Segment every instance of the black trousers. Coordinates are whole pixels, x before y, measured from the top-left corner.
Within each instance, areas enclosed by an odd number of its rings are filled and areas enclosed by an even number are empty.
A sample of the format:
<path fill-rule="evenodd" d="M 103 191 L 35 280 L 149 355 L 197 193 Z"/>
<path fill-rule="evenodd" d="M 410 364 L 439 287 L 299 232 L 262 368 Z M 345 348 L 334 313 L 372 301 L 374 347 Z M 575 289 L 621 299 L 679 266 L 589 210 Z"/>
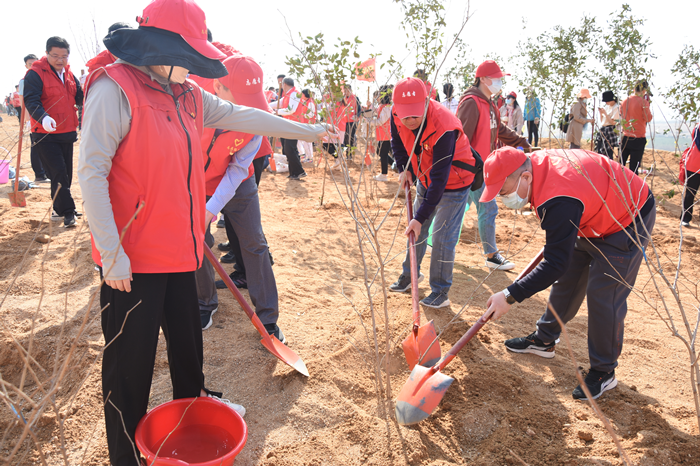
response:
<path fill-rule="evenodd" d="M 43 133 L 31 133 L 31 140 L 46 173 L 51 180 L 51 193 L 52 199 L 56 195 L 53 206 L 54 210 L 58 215 L 65 215 L 75 211 L 75 204 L 70 192 L 70 188 L 72 183 L 73 165 L 73 142 L 59 142 L 62 140 Z M 57 196 L 56 194 L 60 183 L 61 187 Z M 64 138 L 65 141 L 71 138 Z M 65 135 L 55 135 L 62 137 Z"/>
<path fill-rule="evenodd" d="M 297 144 L 299 140 L 280 138 L 282 144 L 283 154 L 287 157 L 289 168 L 290 176 L 297 176 L 305 172 L 300 161 Z"/>
<path fill-rule="evenodd" d="M 527 121 L 528 139 L 528 143 L 535 146 L 538 146 L 539 138 L 538 129 L 538 125 L 533 121 Z M 534 143 L 533 145 L 533 141 L 534 139 Z"/>
<path fill-rule="evenodd" d="M 692 220 L 693 206 L 698 189 L 700 189 L 700 173 L 691 172 L 686 170 L 686 190 L 683 202 L 683 210 L 681 218 L 682 222 L 689 222 Z"/>
<path fill-rule="evenodd" d="M 644 151 L 647 142 L 646 137 L 638 138 L 630 137 L 622 135 L 620 146 L 621 163 L 624 167 L 629 157 L 630 164 L 629 167 L 633 172 L 637 173 L 641 165 Z"/>
<path fill-rule="evenodd" d="M 103 309 L 101 321 L 105 344 L 109 344 L 104 352 L 102 367 L 102 386 L 105 403 L 105 420 L 110 461 L 113 466 L 138 465 L 137 454 L 132 445 L 137 424 L 146 413 L 148 404 L 160 327 L 167 341 L 167 349 L 174 399 L 199 396 L 204 385 L 202 333 L 194 271 L 181 273 L 133 274 L 132 291 L 128 293 L 116 290 L 104 284 L 101 289 L 100 304 Z M 123 326 L 122 333 L 116 338 Z"/>
<path fill-rule="evenodd" d="M 391 141 L 387 140 L 388 141 L 378 141 L 377 146 L 377 153 L 379 154 L 381 165 L 381 173 L 385 175 L 388 173 L 388 168 L 391 163 L 392 165 L 394 161 L 392 156 L 391 145 Z"/>
<path fill-rule="evenodd" d="M 344 145 L 347 147 L 356 147 L 356 128 L 357 130 L 356 122 L 347 122 L 344 139 Z M 348 150 L 348 159 L 352 158 L 352 154 L 354 153 L 354 150 Z"/>
<path fill-rule="evenodd" d="M 21 107 L 14 107 L 19 121 L 21 125 Z"/>

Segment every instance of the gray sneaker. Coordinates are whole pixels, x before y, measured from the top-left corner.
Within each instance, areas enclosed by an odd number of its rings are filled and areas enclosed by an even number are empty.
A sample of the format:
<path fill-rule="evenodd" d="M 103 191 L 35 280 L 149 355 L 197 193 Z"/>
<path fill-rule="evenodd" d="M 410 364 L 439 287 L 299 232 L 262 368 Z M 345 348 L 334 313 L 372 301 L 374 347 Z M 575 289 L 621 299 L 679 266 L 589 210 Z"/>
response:
<path fill-rule="evenodd" d="M 200 310 L 200 314 L 202 330 L 206 330 L 206 329 L 210 328 L 213 323 L 212 315 L 218 311 L 218 305 L 216 308 L 210 311 L 208 310 Z"/>
<path fill-rule="evenodd" d="M 431 292 L 431 294 L 419 302 L 425 306 L 438 309 L 439 308 L 446 307 L 451 304 L 446 294 L 441 293 Z"/>
<path fill-rule="evenodd" d="M 410 289 L 411 285 L 411 279 L 410 275 L 408 276 L 401 274 L 395 283 L 389 286 L 389 290 L 393 292 L 404 292 Z M 420 272 L 418 279 L 418 283 L 420 283 L 425 279 L 424 275 Z"/>

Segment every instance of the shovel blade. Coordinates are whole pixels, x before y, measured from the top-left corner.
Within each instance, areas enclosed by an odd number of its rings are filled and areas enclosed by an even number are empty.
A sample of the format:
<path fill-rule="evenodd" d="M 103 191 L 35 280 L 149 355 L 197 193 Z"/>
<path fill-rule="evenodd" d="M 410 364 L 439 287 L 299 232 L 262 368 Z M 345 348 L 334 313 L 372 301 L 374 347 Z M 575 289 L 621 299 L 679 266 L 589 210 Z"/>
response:
<path fill-rule="evenodd" d="M 402 343 L 403 350 L 410 370 L 412 370 L 418 364 L 426 367 L 430 367 L 437 363 L 441 357 L 441 350 L 433 322 L 432 320 L 418 328 L 417 335 L 412 331 Z"/>
<path fill-rule="evenodd" d="M 269 340 L 266 338 L 261 339 L 261 343 L 274 355 L 283 362 L 290 366 L 305 376 L 309 377 L 309 373 L 302 359 L 291 349 L 278 340 L 274 335 L 270 335 Z"/>
<path fill-rule="evenodd" d="M 432 368 L 428 368 L 417 365 L 413 368 L 408 380 L 399 393 L 397 398 L 395 411 L 397 422 L 402 425 L 408 425 L 415 424 L 429 417 L 440 402 L 454 379 Z"/>
<path fill-rule="evenodd" d="M 15 207 L 26 207 L 26 201 L 25 194 L 22 192 L 17 191 L 19 192 L 12 192 L 8 193 L 9 198 L 12 206 Z"/>

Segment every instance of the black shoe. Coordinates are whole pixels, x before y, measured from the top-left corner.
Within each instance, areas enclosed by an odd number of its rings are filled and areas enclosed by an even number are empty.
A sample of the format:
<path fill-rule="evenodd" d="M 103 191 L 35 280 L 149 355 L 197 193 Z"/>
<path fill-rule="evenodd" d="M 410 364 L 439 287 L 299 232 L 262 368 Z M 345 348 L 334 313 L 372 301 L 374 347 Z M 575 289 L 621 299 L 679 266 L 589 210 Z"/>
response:
<path fill-rule="evenodd" d="M 299 175 L 289 176 L 289 180 L 296 181 L 302 181 L 302 178 L 306 176 L 306 173 L 303 173 Z"/>
<path fill-rule="evenodd" d="M 65 215 L 64 216 L 64 227 L 67 228 L 75 227 L 76 225 L 75 215 L 73 213 L 69 213 Z"/>
<path fill-rule="evenodd" d="M 591 369 L 585 377 L 584 381 L 593 399 L 599 398 L 604 392 L 612 389 L 617 386 L 617 381 L 614 370 L 608 373 Z M 573 390 L 572 395 L 574 399 L 581 400 L 589 400 L 580 385 Z"/>
<path fill-rule="evenodd" d="M 229 252 L 220 258 L 220 262 L 223 263 L 235 263 L 236 261 L 235 256 L 232 251 L 229 251 Z"/>
<path fill-rule="evenodd" d="M 229 276 L 233 282 L 236 287 L 240 289 L 246 289 L 248 288 L 247 283 L 246 276 L 243 272 L 235 271 L 228 275 Z"/>
<path fill-rule="evenodd" d="M 217 222 L 216 227 L 219 228 L 225 228 L 225 222 L 222 216 Z"/>
<path fill-rule="evenodd" d="M 299 179 L 306 177 L 307 177 L 307 173 L 305 172 L 303 172 L 296 177 Z"/>
<path fill-rule="evenodd" d="M 229 251 L 231 250 L 231 246 L 229 242 L 227 241 L 228 242 L 219 243 L 217 246 L 218 249 L 222 251 Z"/>
<path fill-rule="evenodd" d="M 519 353 L 532 353 L 544 358 L 553 358 L 555 355 L 555 347 L 558 340 L 552 343 L 546 344 L 536 336 L 537 332 L 536 331 L 526 337 L 522 337 L 506 340 L 505 345 L 509 351 Z"/>
<path fill-rule="evenodd" d="M 76 217 L 78 217 L 79 218 L 83 216 L 83 214 L 76 211 L 74 211 L 75 218 Z"/>
<path fill-rule="evenodd" d="M 393 292 L 404 292 L 410 289 L 411 285 L 411 279 L 410 275 L 408 276 L 401 274 L 395 283 L 390 286 L 389 290 Z M 418 278 L 418 283 L 424 280 L 424 275 L 421 273 Z"/>
<path fill-rule="evenodd" d="M 498 252 L 492 257 L 486 259 L 486 266 L 493 269 L 502 270 L 506 271 L 515 268 L 515 264 L 512 262 L 504 258 Z"/>
<path fill-rule="evenodd" d="M 216 280 L 215 283 L 215 287 L 218 289 L 223 289 L 227 288 L 227 287 L 223 280 Z"/>
<path fill-rule="evenodd" d="M 36 177 L 34 181 L 34 183 L 41 183 L 50 182 L 50 180 L 49 178 L 45 176 L 40 176 L 42 177 Z"/>
<path fill-rule="evenodd" d="M 214 309 L 209 311 L 210 310 L 200 310 L 200 316 L 201 320 L 202 330 L 205 330 L 209 328 L 213 324 L 213 320 L 212 318 L 213 314 L 217 312 L 218 311 L 218 307 Z"/>
<path fill-rule="evenodd" d="M 281 343 L 286 344 L 286 339 L 283 333 L 279 327 L 275 324 L 264 324 L 265 327 L 268 332 L 269 335 L 274 336 L 278 339 Z"/>

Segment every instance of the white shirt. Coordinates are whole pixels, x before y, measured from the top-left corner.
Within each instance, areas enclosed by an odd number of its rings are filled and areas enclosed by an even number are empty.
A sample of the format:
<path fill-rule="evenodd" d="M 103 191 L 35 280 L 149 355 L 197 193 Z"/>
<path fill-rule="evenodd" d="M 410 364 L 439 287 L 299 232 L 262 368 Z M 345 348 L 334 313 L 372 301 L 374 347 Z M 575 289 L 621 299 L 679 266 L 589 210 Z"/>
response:
<path fill-rule="evenodd" d="M 60 72 L 58 75 L 62 82 L 65 84 L 65 68 L 62 68 Z"/>
<path fill-rule="evenodd" d="M 449 99 L 448 99 L 440 103 L 448 109 L 454 114 L 455 114 L 459 104 L 459 100 L 457 98 L 453 97 Z"/>
<path fill-rule="evenodd" d="M 603 107 L 604 113 L 601 117 L 601 126 L 614 126 L 620 121 L 619 104 L 615 103 L 613 106 L 605 105 Z"/>
<path fill-rule="evenodd" d="M 276 106 L 272 106 L 273 112 L 276 112 L 278 115 L 285 116 L 293 115 L 295 113 L 300 102 L 300 93 L 295 91 L 295 88 L 292 89 L 284 95 L 290 94 L 289 105 L 285 108 L 280 107 L 278 110 Z"/>

